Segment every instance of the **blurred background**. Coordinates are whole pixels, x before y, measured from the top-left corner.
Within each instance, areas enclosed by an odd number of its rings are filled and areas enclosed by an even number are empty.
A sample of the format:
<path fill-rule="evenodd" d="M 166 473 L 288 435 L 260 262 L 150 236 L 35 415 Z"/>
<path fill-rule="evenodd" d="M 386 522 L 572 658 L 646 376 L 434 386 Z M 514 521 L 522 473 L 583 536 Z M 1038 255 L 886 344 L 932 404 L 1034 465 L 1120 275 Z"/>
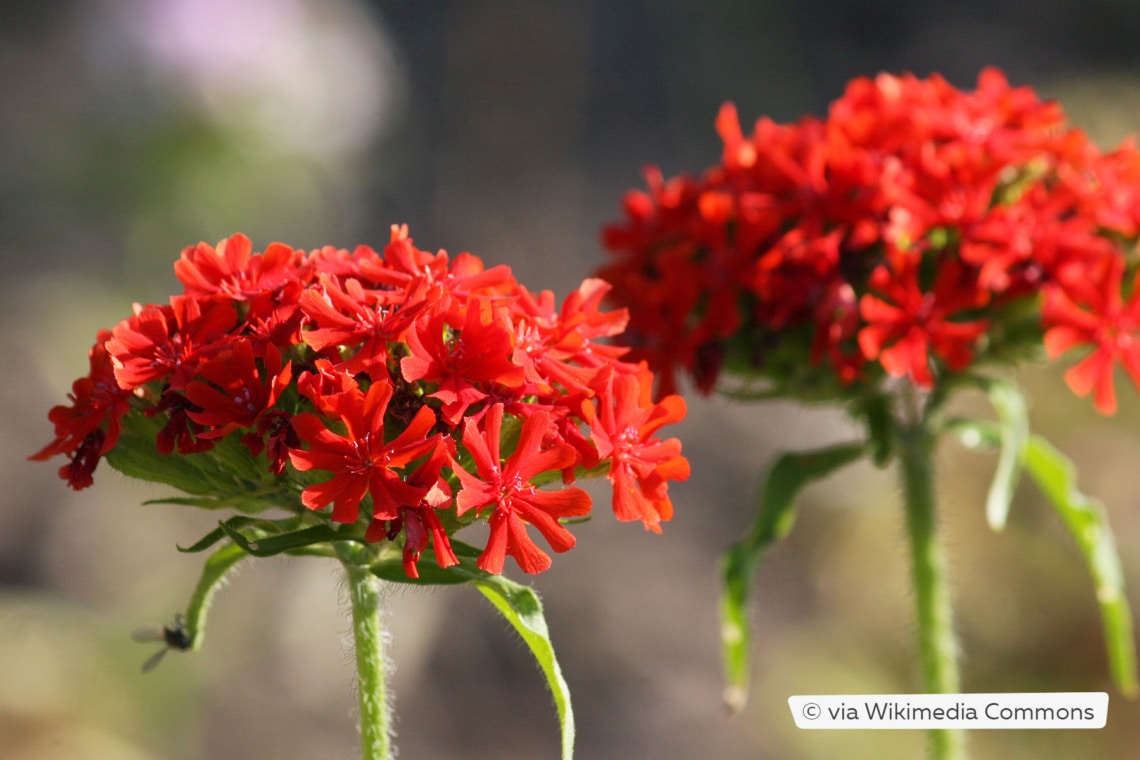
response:
<path fill-rule="evenodd" d="M 335 567 L 315 559 L 249 561 L 216 601 L 203 652 L 172 656 L 145 678 L 138 668 L 152 650 L 129 640 L 132 628 L 172 620 L 196 582 L 201 559 L 175 552 L 213 527 L 212 515 L 140 502 L 159 494 L 101 466 L 95 488 L 72 494 L 49 465 L 25 460 L 51 437 L 46 410 L 65 398 L 97 330 L 127 316 L 132 301 L 161 301 L 177 287 L 171 265 L 185 245 L 244 231 L 259 250 L 275 239 L 300 247 L 385 243 L 390 223 L 409 223 L 417 244 L 510 264 L 525 285 L 566 295 L 603 260 L 597 234 L 650 161 L 668 173 L 702 170 L 720 157 L 712 121 L 723 100 L 735 100 L 746 125 L 762 114 L 780 121 L 823 112 L 852 76 L 889 72 L 940 73 L 964 88 L 990 63 L 1063 103 L 1072 119 L 1109 147 L 1140 126 L 1140 5 L 1128 0 L 1013 0 L 989 2 L 602 0 L 556 3 L 521 0 L 370 2 L 363 0 L 5 0 L 0 17 L 0 484 L 0 755 L 9 760 L 349 759 L 357 753 L 346 620 Z M 744 713 L 729 721 L 721 710 L 715 559 L 749 522 L 763 466 L 780 450 L 819 446 L 852 436 L 841 416 L 778 403 L 746 407 L 695 398 L 679 431 L 695 475 L 673 490 L 677 514 L 660 537 L 606 518 L 603 488 L 598 519 L 576 529 L 580 545 L 532 583 L 542 595 L 578 719 L 578 756 L 586 760 L 918 758 L 925 740 L 920 732 L 800 732 L 785 705 L 790 694 L 904 692 L 917 690 L 907 562 L 893 473 L 853 467 L 806 492 L 793 534 L 768 555 L 756 588 L 753 697 Z M 1005 533 L 990 534 L 981 507 L 994 461 L 947 445 L 941 450 L 942 515 L 954 580 L 966 691 L 1109 691 L 1109 726 L 1101 731 L 974 732 L 975 758 L 1130 757 L 1140 745 L 1140 706 L 1122 699 L 1108 680 L 1093 589 L 1073 544 L 1032 486 L 1024 484 Z M 525 648 L 475 590 L 397 591 L 390 598 L 400 754 L 413 760 L 557 757 L 559 734 L 551 701 Z M 1104 420 L 1063 388 L 1058 367 L 1026 371 L 1034 425 L 1078 462 L 1083 488 L 1107 502 L 1136 608 L 1140 606 L 1140 402 L 1125 388 L 1118 416 Z"/>

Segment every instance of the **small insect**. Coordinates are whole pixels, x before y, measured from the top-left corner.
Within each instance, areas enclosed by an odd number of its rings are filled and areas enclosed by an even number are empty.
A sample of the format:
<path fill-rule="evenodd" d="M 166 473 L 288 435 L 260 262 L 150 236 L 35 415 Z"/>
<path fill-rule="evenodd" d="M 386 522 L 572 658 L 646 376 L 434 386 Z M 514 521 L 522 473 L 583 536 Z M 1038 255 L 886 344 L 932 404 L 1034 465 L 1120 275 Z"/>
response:
<path fill-rule="evenodd" d="M 135 630 L 132 634 L 133 640 L 144 643 L 151 642 L 161 642 L 164 646 L 146 660 L 142 666 L 142 672 L 147 673 L 156 668 L 169 650 L 186 651 L 192 647 L 192 641 L 185 627 L 185 622 L 182 614 L 177 614 L 173 626 L 157 625 L 150 625 Z"/>

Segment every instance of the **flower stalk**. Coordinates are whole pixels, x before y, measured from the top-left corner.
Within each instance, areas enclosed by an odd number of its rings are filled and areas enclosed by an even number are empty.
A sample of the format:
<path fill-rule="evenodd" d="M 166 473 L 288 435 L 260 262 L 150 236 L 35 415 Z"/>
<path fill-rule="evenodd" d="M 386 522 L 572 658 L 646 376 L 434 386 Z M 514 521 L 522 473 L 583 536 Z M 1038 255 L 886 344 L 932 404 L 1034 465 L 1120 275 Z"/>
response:
<path fill-rule="evenodd" d="M 924 417 L 914 423 L 899 426 L 896 432 L 905 510 L 908 542 L 912 561 L 912 583 L 914 591 L 919 651 L 924 691 L 931 694 L 952 694 L 960 691 L 958 651 L 953 624 L 950 585 L 946 559 L 938 534 L 933 455 L 935 439 Z M 929 757 L 933 760 L 963 760 L 967 757 L 964 731 L 957 729 L 932 729 L 929 734 Z"/>
<path fill-rule="evenodd" d="M 390 760 L 395 756 L 392 740 L 392 715 L 390 695 L 386 678 L 385 634 L 383 626 L 383 606 L 380 580 L 364 565 L 357 563 L 350 551 L 337 547 L 345 569 L 350 599 L 354 649 L 357 672 L 357 686 L 359 709 L 359 727 L 362 760 Z"/>

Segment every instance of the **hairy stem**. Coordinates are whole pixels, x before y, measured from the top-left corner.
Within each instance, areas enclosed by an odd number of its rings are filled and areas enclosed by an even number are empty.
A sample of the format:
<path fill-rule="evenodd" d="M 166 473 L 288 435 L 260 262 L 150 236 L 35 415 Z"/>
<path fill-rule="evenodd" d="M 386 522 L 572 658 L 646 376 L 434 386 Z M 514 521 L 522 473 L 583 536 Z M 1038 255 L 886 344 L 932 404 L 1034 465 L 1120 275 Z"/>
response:
<path fill-rule="evenodd" d="M 956 641 L 953 627 L 950 590 L 945 557 L 937 535 L 936 505 L 933 474 L 934 438 L 921 419 L 897 430 L 908 538 L 912 559 L 912 578 L 915 594 L 918 639 L 924 687 L 927 693 L 938 694 L 958 693 L 960 688 Z M 964 731 L 957 729 L 932 729 L 929 734 L 931 760 L 963 760 L 967 757 Z"/>
<path fill-rule="evenodd" d="M 391 735 L 391 715 L 385 670 L 383 615 L 380 581 L 367 567 L 352 562 L 345 552 L 340 552 L 348 580 L 357 673 L 362 760 L 391 760 L 394 756 Z"/>

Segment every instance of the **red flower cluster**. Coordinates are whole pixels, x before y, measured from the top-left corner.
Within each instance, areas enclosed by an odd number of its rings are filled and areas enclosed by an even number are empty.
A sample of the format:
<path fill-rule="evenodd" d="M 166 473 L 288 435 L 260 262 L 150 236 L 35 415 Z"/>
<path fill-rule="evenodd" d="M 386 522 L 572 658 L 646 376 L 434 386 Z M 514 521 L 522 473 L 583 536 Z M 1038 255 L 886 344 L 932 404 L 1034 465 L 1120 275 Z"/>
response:
<path fill-rule="evenodd" d="M 890 375 L 929 389 L 939 378 L 1042 340 L 1051 358 L 1078 346 L 1093 351 L 1066 375 L 1075 393 L 1093 392 L 1097 409 L 1114 410 L 1113 369 L 1118 360 L 1140 383 L 1140 294 L 1126 275 L 1135 269 L 1134 247 L 1140 228 L 1140 153 L 1131 142 L 1104 154 L 1078 130 L 1067 126 L 1059 105 L 1041 101 L 1029 88 L 1011 88 L 1000 71 L 984 70 L 973 92 L 958 91 L 940 77 L 888 76 L 855 79 L 824 119 L 808 118 L 784 126 L 762 117 L 750 136 L 742 133 L 734 106 L 725 104 L 715 124 L 724 144 L 722 162 L 701 176 L 664 179 L 655 167 L 648 170 L 648 192 L 632 191 L 624 198 L 625 222 L 605 229 L 604 243 L 614 256 L 599 275 L 614 285 L 613 297 L 631 310 L 627 336 L 638 356 L 663 372 L 663 390 L 672 391 L 677 367 L 692 374 L 699 389 L 709 393 L 723 371 L 766 380 L 779 394 L 838 396 Z"/>
<path fill-rule="evenodd" d="M 91 374 L 75 382 L 70 404 L 50 410 L 57 438 L 31 458 L 70 457 L 60 474 L 76 490 L 90 485 L 98 461 L 116 446 L 128 414 L 159 419 L 158 451 L 175 456 L 206 456 L 222 439 L 233 436 L 311 511 L 331 507 L 331 521 L 356 524 L 364 505 L 368 541 L 401 540 L 406 573 L 417 578 L 416 562 L 430 544 L 441 567 L 457 563 L 448 536 L 480 516 L 489 520 L 490 537 L 477 565 L 500 573 L 508 554 L 529 574 L 547 569 L 551 559 L 532 541 L 526 526 L 533 526 L 557 553 L 573 547 L 574 538 L 559 520 L 589 513 L 591 498 L 577 487 L 541 491 L 535 480 L 571 482 L 576 472 L 608 470 L 619 520 L 640 520 L 654 532 L 672 513 L 666 482 L 686 478 L 689 470 L 676 439 L 659 440 L 656 431 L 686 414 L 680 398 L 651 401 L 652 376 L 644 366 L 623 361 L 624 350 L 601 342 L 623 331 L 627 314 L 598 309 L 609 285 L 589 279 L 557 309 L 551 292 L 533 294 L 516 282 L 505 265 L 487 269 L 475 255 L 431 254 L 415 248 L 404 227 L 395 227 L 382 255 L 364 245 L 351 252 L 327 247 L 307 253 L 278 243 L 257 254 L 243 235 L 186 249 L 174 268 L 185 289 L 166 305 L 139 306 L 111 331 L 102 331 L 90 354 Z"/>

